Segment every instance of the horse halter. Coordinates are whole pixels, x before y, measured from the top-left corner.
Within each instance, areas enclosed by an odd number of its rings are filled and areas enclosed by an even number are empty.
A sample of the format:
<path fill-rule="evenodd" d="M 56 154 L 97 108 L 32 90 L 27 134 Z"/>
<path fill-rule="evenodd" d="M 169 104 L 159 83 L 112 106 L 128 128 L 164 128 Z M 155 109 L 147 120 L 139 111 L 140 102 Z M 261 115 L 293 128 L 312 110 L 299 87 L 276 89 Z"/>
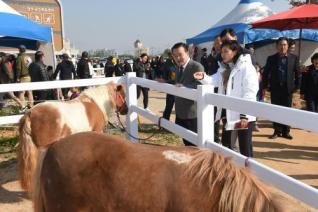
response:
<path fill-rule="evenodd" d="M 126 102 L 125 98 L 123 98 L 123 97 L 120 93 L 118 89 L 115 90 L 116 99 L 115 97 L 116 111 L 117 115 L 118 113 L 122 113 L 125 108 Z"/>

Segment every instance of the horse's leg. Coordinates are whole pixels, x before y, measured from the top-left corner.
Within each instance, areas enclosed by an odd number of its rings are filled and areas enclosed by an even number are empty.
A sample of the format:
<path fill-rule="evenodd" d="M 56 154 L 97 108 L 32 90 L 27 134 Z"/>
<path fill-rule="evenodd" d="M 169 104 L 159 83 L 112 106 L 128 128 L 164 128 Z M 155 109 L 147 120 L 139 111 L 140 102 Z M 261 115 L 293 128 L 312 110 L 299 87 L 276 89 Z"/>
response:
<path fill-rule="evenodd" d="M 33 198 L 34 208 L 34 212 L 45 212 L 45 203 L 42 189 L 43 189 L 42 183 L 41 180 L 42 165 L 47 151 L 47 149 L 43 149 L 39 151 L 38 163 L 34 176 L 34 191 Z"/>

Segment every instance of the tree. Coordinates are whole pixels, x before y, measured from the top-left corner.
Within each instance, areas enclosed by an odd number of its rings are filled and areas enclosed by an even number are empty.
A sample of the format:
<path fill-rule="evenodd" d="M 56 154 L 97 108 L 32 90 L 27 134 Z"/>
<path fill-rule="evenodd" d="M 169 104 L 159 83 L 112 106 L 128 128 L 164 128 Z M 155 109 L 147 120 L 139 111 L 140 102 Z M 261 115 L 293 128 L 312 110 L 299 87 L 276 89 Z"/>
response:
<path fill-rule="evenodd" d="M 290 5 L 292 5 L 294 7 L 302 5 L 307 3 L 311 3 L 318 4 L 318 0 L 288 0 Z"/>
<path fill-rule="evenodd" d="M 162 57 L 167 58 L 169 57 L 169 54 L 171 54 L 171 50 L 169 49 L 165 49 L 163 53 L 161 55 Z"/>

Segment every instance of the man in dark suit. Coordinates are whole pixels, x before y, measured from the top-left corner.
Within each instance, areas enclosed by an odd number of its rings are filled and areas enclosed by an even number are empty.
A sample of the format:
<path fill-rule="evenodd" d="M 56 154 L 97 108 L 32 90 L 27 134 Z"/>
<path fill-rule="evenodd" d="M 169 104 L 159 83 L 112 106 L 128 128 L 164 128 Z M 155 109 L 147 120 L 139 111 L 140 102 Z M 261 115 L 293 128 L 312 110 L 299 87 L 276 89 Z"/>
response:
<path fill-rule="evenodd" d="M 292 54 L 288 53 L 288 38 L 284 37 L 280 37 L 276 42 L 277 53 L 273 55 L 268 57 L 267 60 L 263 75 L 263 85 L 265 90 L 269 85 L 271 96 L 271 103 L 282 106 L 291 107 L 292 103 L 292 99 L 293 93 L 299 86 L 299 61 L 297 56 Z M 274 127 L 274 133 L 268 138 L 274 139 L 280 136 L 288 139 L 292 139 L 292 136 L 290 134 L 290 128 L 289 126 L 277 123 L 273 123 Z"/>
<path fill-rule="evenodd" d="M 187 45 L 183 43 L 176 43 L 172 48 L 172 54 L 175 61 L 178 67 L 176 83 L 177 87 L 183 86 L 189 88 L 196 89 L 199 82 L 194 79 L 193 74 L 196 72 L 204 72 L 204 68 L 201 64 L 190 59 Z M 175 99 L 176 123 L 177 124 L 185 128 L 194 132 L 197 132 L 197 106 L 196 102 L 176 96 Z M 186 146 L 192 146 L 194 145 L 185 139 L 182 140 Z"/>

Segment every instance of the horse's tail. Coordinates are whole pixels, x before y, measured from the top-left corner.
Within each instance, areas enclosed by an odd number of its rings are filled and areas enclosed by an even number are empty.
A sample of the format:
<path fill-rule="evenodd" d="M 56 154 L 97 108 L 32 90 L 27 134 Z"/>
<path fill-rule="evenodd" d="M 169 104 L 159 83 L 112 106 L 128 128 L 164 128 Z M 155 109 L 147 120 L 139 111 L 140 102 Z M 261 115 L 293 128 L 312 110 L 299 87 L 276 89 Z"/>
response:
<path fill-rule="evenodd" d="M 45 157 L 47 150 L 48 149 L 44 149 L 39 151 L 39 154 L 37 166 L 34 175 L 33 182 L 33 196 L 32 196 L 34 207 L 34 212 L 45 212 L 44 201 L 42 194 L 43 194 L 42 187 L 41 176 L 43 161 Z"/>
<path fill-rule="evenodd" d="M 31 128 L 30 113 L 26 113 L 21 119 L 19 125 L 19 142 L 17 154 L 18 164 L 18 171 L 21 184 L 21 187 L 25 190 L 29 192 L 31 192 L 31 190 L 32 178 L 35 171 L 36 167 L 38 152 L 37 148 L 33 142 L 31 135 Z"/>

